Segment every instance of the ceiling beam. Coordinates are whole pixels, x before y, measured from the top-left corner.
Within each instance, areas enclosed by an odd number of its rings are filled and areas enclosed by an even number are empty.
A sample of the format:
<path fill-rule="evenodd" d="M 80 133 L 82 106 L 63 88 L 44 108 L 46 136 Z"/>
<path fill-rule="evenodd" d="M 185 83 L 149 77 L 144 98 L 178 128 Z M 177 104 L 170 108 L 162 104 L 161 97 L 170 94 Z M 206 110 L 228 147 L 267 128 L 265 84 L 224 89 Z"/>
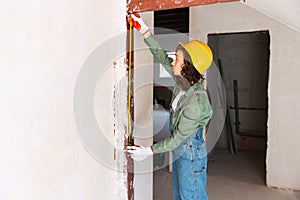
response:
<path fill-rule="evenodd" d="M 140 12 L 151 11 L 162 10 L 178 8 L 188 7 L 202 5 L 219 3 L 237 1 L 241 1 L 239 0 L 128 0 L 128 12 Z"/>

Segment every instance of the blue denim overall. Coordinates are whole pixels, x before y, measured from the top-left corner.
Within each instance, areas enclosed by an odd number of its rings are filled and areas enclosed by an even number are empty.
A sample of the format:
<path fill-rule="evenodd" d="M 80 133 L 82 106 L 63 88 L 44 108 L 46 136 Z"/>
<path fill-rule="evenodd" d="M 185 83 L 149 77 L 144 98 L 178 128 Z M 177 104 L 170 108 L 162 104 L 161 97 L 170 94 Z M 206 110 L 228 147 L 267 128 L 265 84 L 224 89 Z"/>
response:
<path fill-rule="evenodd" d="M 189 137 L 178 147 L 172 152 L 173 165 L 172 178 L 172 184 L 173 196 L 174 200 L 209 200 L 206 192 L 206 183 L 207 175 L 206 177 L 207 159 L 207 155 L 205 142 L 202 136 L 202 128 L 199 128 L 197 132 L 193 134 Z"/>

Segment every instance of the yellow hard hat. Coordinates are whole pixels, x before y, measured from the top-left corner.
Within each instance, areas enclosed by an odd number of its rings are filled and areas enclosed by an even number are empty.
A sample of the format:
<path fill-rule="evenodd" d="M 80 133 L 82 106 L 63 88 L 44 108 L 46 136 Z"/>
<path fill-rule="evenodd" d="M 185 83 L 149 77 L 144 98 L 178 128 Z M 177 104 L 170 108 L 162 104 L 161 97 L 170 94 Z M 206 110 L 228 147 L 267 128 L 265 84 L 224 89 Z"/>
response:
<path fill-rule="evenodd" d="M 202 74 L 209 68 L 212 62 L 213 56 L 212 52 L 208 45 L 198 40 L 193 40 L 185 44 L 180 43 L 180 44 L 187 52 L 191 58 L 192 62 L 192 63 L 199 73 Z"/>

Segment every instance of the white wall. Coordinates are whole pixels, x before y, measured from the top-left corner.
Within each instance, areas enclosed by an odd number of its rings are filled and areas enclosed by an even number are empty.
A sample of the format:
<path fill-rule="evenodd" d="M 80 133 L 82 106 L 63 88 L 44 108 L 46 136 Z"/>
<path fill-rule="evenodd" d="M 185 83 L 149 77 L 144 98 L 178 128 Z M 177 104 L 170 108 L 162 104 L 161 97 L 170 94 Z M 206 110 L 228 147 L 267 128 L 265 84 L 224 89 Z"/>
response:
<path fill-rule="evenodd" d="M 125 3 L 110 1 L 74 1 L 70 0 L 62 1 L 41 1 L 1 0 L 0 5 L 0 85 L 2 94 L 0 101 L 1 124 L 0 157 L 1 161 L 0 170 L 0 199 L 4 200 L 19 199 L 68 199 L 78 200 L 107 199 L 127 199 L 124 176 L 119 174 L 114 170 L 96 161 L 86 150 L 80 142 L 73 117 L 73 92 L 77 76 L 84 61 L 94 49 L 115 34 L 126 30 L 125 21 L 125 15 L 126 7 Z M 112 107 L 108 107 L 104 110 L 95 110 L 99 115 L 111 112 Z M 111 133 L 113 126 L 112 121 L 108 120 L 107 132 Z M 102 95 L 104 100 L 111 101 L 111 96 Z M 125 43 L 121 43 L 117 48 L 125 48 Z"/>
<path fill-rule="evenodd" d="M 246 31 L 270 30 L 271 43 L 270 68 L 268 91 L 269 102 L 268 121 L 268 145 L 266 163 L 266 175 L 267 185 L 282 188 L 300 189 L 300 170 L 300 154 L 297 154 L 298 150 L 298 142 L 300 138 L 297 124 L 300 116 L 300 109 L 299 105 L 300 95 L 297 89 L 300 85 L 298 80 L 300 56 L 300 34 L 296 31 L 240 2 L 229 3 L 196 7 L 191 8 L 191 25 L 190 31 L 191 37 L 206 41 L 209 33 L 239 32 Z"/>
<path fill-rule="evenodd" d="M 153 143 L 153 115 L 152 117 L 153 109 L 153 57 L 149 49 L 144 43 L 144 39 L 142 35 L 138 32 L 134 30 L 134 52 L 135 50 L 134 59 L 134 94 L 135 122 L 134 131 L 135 143 L 144 146 L 151 146 Z M 134 198 L 137 200 L 141 199 L 146 200 L 153 200 L 153 161 L 151 156 L 148 159 L 141 162 L 135 162 L 134 192 Z M 153 12 L 147 12 L 143 13 L 139 13 L 145 22 L 149 27 L 153 27 Z"/>

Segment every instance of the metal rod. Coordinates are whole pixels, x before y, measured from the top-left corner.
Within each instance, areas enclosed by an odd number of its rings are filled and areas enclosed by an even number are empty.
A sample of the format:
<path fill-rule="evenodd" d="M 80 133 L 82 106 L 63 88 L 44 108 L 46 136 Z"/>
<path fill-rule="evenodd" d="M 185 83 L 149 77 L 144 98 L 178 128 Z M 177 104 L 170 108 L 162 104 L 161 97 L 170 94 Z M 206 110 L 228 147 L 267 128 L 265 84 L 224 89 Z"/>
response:
<path fill-rule="evenodd" d="M 237 80 L 235 80 L 233 81 L 234 93 L 234 98 L 235 120 L 236 130 L 236 134 L 240 136 L 245 136 L 257 138 L 261 138 L 266 139 L 266 133 L 261 133 L 263 134 L 251 132 L 240 131 L 239 114 L 239 110 L 242 108 L 239 108 L 238 103 L 238 85 Z"/>
<path fill-rule="evenodd" d="M 247 132 L 242 131 L 242 133 L 240 130 L 239 135 L 241 136 L 245 136 L 257 138 L 266 139 L 266 135 L 265 132 L 263 133 Z"/>
<path fill-rule="evenodd" d="M 267 111 L 267 109 L 265 108 L 249 108 L 243 107 L 239 107 L 236 109 L 241 110 L 253 110 L 257 111 L 255 110 L 260 111 Z M 230 106 L 230 109 L 235 109 L 237 108 L 235 107 Z"/>
<path fill-rule="evenodd" d="M 230 148 L 230 153 L 232 154 L 236 154 L 237 152 L 237 148 L 235 143 L 235 139 L 233 134 L 231 118 L 230 117 L 229 109 L 228 98 L 227 93 L 225 94 L 226 98 L 226 115 L 225 119 L 228 130 L 228 141 Z M 221 77 L 223 80 L 226 89 L 225 80 L 223 76 L 223 71 L 222 66 L 221 59 L 218 59 L 218 64 Z"/>
<path fill-rule="evenodd" d="M 235 113 L 235 118 L 236 132 L 239 136 L 240 135 L 239 126 L 239 118 L 238 103 L 238 87 L 237 80 L 235 80 L 233 81 L 234 89 L 234 97 Z"/>

